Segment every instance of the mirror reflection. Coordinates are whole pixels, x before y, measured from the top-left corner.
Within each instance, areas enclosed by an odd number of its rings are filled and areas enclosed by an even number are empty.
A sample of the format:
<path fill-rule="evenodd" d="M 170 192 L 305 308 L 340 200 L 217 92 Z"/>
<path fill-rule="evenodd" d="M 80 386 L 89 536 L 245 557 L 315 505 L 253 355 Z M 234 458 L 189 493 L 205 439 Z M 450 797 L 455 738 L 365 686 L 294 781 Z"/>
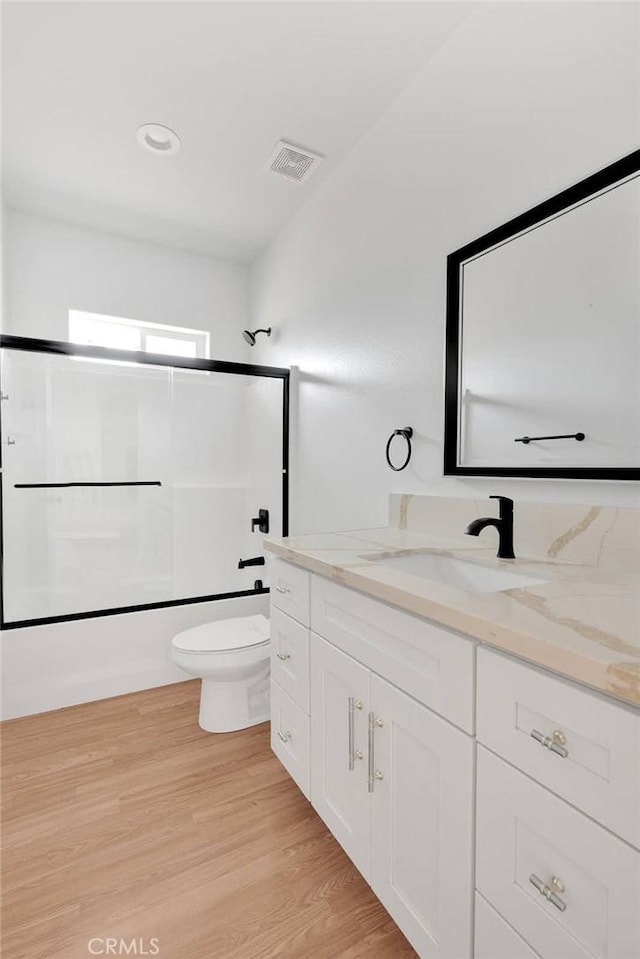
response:
<path fill-rule="evenodd" d="M 458 465 L 471 468 L 639 468 L 640 464 L 640 180 L 637 172 L 460 262 L 459 282 Z"/>

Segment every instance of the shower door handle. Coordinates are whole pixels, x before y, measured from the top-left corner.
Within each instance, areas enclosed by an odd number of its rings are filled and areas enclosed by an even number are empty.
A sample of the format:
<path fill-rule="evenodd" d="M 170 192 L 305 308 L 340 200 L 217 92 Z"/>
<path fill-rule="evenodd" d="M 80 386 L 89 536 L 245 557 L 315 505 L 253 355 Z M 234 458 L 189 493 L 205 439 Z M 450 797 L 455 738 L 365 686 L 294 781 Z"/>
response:
<path fill-rule="evenodd" d="M 115 482 L 72 482 L 50 483 L 18 483 L 14 484 L 14 488 L 19 489 L 38 489 L 61 488 L 90 488 L 113 487 L 141 487 L 154 486 L 159 487 L 163 485 L 160 481 L 119 481 Z"/>

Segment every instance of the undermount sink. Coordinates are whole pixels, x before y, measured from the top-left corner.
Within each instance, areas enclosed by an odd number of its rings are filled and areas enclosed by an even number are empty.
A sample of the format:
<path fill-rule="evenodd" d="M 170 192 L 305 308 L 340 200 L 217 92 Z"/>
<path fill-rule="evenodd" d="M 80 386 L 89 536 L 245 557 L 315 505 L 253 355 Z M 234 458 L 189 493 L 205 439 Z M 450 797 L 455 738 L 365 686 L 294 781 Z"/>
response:
<path fill-rule="evenodd" d="M 480 593 L 500 591 L 537 585 L 547 581 L 526 574 L 501 567 L 492 567 L 436 553 L 425 552 L 378 558 L 362 556 L 379 566 L 399 570 L 469 592 Z"/>

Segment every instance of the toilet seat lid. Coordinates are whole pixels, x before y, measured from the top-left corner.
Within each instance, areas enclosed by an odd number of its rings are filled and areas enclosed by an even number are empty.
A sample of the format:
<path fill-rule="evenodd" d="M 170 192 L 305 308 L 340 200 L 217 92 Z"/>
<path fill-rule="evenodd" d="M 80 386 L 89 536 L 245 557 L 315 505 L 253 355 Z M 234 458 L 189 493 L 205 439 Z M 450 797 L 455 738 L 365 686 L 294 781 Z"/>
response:
<path fill-rule="evenodd" d="M 263 614 L 206 623 L 178 633 L 172 640 L 172 646 L 178 650 L 197 652 L 221 652 L 251 647 L 267 643 L 270 638 L 270 622 Z"/>

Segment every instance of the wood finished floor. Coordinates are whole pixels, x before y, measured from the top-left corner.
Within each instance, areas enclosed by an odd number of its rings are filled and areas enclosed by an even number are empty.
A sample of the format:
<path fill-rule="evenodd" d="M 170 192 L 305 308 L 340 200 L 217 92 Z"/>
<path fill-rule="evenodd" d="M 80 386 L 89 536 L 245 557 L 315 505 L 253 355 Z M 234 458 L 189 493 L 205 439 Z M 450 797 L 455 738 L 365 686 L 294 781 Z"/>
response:
<path fill-rule="evenodd" d="M 2 959 L 87 959 L 91 938 L 137 940 L 138 953 L 157 939 L 160 959 L 412 959 L 417 956 L 329 832 L 270 751 L 268 723 L 236 733 L 209 735 L 197 726 L 199 682 L 193 681 L 7 722 L 2 725 L 2 886 L 3 892 Z"/>

